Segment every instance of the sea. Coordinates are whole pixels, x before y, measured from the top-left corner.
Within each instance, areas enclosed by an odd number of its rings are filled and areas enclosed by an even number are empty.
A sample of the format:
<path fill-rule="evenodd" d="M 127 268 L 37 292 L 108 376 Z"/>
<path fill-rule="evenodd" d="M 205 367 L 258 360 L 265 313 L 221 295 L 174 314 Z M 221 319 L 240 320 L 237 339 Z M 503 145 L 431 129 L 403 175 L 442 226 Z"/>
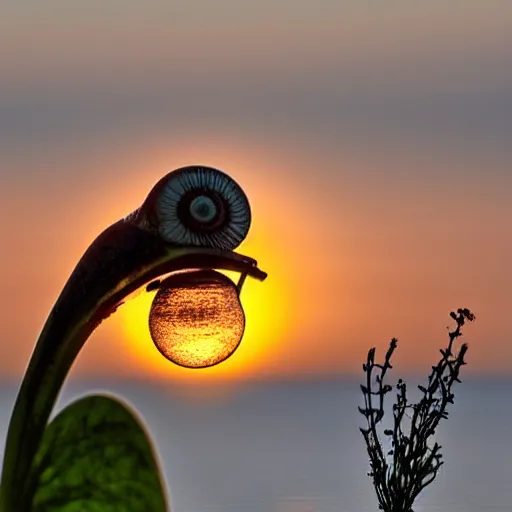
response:
<path fill-rule="evenodd" d="M 295 381 L 231 384 L 227 387 L 197 386 L 192 389 L 170 383 L 130 381 L 95 382 L 73 381 L 63 389 L 57 409 L 82 395 L 100 392 L 114 393 L 136 408 L 142 416 L 158 448 L 161 463 L 165 470 L 171 505 L 173 512 L 369 512 L 378 510 L 374 489 L 368 475 L 369 465 L 365 444 L 358 428 L 364 425 L 364 419 L 357 410 L 363 399 L 358 382 L 352 379 Z M 512 380 L 474 379 L 464 380 L 455 390 L 455 402 L 449 411 L 451 415 L 439 425 L 435 440 L 441 444 L 445 462 L 434 482 L 424 489 L 414 506 L 414 512 L 498 512 L 512 510 L 512 413 L 509 400 L 512 395 Z M 0 439 L 3 445 L 17 386 L 4 383 L 0 388 Z"/>

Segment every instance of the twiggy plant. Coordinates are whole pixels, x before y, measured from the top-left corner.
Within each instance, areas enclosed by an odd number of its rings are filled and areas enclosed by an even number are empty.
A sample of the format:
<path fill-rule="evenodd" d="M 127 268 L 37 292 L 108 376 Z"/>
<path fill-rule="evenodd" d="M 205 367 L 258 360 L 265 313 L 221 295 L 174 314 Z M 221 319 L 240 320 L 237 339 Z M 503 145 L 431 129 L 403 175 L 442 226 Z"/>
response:
<path fill-rule="evenodd" d="M 371 471 L 367 474 L 372 478 L 380 510 L 387 512 L 413 512 L 413 505 L 420 492 L 435 479 L 443 462 L 440 445 L 436 442 L 429 443 L 435 432 L 441 419 L 448 418 L 447 406 L 454 403 L 453 384 L 460 381 L 459 373 L 462 366 L 466 364 L 464 358 L 468 348 L 464 342 L 458 351 L 454 348 L 455 341 L 462 336 L 462 328 L 467 321 L 473 321 L 475 317 L 472 312 L 465 308 L 449 314 L 456 323 L 456 327 L 449 335 L 449 342 L 446 348 L 440 350 L 441 357 L 437 365 L 433 366 L 426 386 L 418 385 L 422 395 L 418 403 L 412 403 L 408 400 L 406 383 L 400 378 L 396 386 L 396 403 L 392 406 L 393 418 L 393 426 L 389 429 L 383 429 L 380 425 L 384 417 L 384 408 L 385 396 L 393 390 L 392 386 L 383 382 L 388 370 L 392 369 L 391 358 L 397 346 L 397 339 L 392 339 L 382 364 L 375 362 L 375 348 L 370 349 L 363 370 L 366 374 L 366 384 L 360 386 L 364 396 L 365 406 L 358 409 L 365 418 L 368 427 L 360 429 L 365 441 L 370 461 Z M 391 448 L 385 449 L 380 436 L 380 430 Z"/>

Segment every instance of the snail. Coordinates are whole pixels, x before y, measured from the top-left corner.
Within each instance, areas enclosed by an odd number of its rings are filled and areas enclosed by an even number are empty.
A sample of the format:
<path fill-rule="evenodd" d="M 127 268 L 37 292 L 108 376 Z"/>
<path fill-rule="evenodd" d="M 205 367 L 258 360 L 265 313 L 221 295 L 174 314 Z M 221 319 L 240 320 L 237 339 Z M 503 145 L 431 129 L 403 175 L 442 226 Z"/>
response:
<path fill-rule="evenodd" d="M 229 303 L 236 307 L 241 286 L 247 276 L 263 281 L 267 274 L 259 269 L 254 259 L 232 252 L 244 240 L 250 228 L 251 214 L 247 198 L 238 184 L 223 171 L 203 166 L 189 166 L 168 173 L 152 189 L 141 206 L 103 231 L 92 243 L 77 264 L 50 313 L 37 342 L 15 403 L 7 436 L 0 492 L 0 509 L 22 511 L 29 507 L 33 485 L 31 478 L 31 465 L 40 443 L 49 418 L 65 379 L 85 342 L 100 323 L 114 313 L 129 295 L 144 287 L 158 289 L 153 314 L 164 311 L 167 316 L 175 298 L 172 292 L 178 282 L 185 283 L 191 289 L 205 283 L 227 292 Z M 206 365 L 216 364 L 227 357 L 238 346 L 245 320 L 241 311 L 232 316 L 239 321 L 229 348 L 219 358 L 207 359 Z M 240 272 L 241 277 L 237 286 L 214 269 Z"/>

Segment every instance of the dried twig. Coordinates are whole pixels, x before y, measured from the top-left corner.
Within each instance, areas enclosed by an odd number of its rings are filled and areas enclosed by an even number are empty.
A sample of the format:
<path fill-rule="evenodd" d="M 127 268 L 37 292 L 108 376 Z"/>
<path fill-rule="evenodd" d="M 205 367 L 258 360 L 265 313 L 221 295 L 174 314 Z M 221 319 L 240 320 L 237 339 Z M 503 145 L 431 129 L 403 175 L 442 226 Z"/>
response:
<path fill-rule="evenodd" d="M 456 329 L 449 333 L 449 342 L 446 348 L 440 350 L 442 356 L 437 365 L 432 367 L 427 386 L 418 386 L 423 396 L 417 403 L 408 403 L 406 383 L 402 379 L 398 379 L 396 401 L 393 406 L 394 428 L 384 430 L 383 434 L 391 440 L 391 450 L 385 453 L 379 436 L 378 427 L 384 416 L 384 396 L 393 390 L 392 386 L 384 383 L 384 378 L 388 370 L 393 368 L 390 362 L 393 353 L 397 346 L 397 339 L 392 339 L 383 364 L 375 363 L 375 348 L 370 349 L 363 370 L 366 374 L 366 385 L 361 385 L 366 407 L 359 407 L 359 411 L 366 418 L 367 428 L 360 429 L 366 443 L 371 469 L 369 475 L 372 479 L 377 495 L 380 510 L 387 512 L 412 512 L 413 503 L 421 491 L 434 480 L 442 464 L 441 446 L 436 442 L 431 448 L 427 442 L 434 434 L 441 419 L 448 417 L 447 406 L 455 400 L 451 389 L 455 382 L 460 382 L 459 375 L 460 368 L 465 364 L 464 357 L 467 351 L 467 344 L 462 344 L 457 354 L 453 347 L 456 339 L 463 335 L 461 330 L 467 321 L 473 321 L 475 317 L 469 309 L 459 309 L 450 314 L 457 324 Z M 410 428 L 405 432 L 404 423 L 406 418 L 410 420 Z M 375 372 L 376 390 L 373 384 L 374 371 Z"/>

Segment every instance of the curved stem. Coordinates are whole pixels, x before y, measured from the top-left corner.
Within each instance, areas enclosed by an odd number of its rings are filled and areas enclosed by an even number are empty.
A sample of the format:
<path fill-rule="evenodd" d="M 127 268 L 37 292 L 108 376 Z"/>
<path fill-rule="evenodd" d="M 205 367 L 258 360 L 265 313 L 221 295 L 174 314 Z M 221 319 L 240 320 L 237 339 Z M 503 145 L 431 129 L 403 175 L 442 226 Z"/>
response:
<path fill-rule="evenodd" d="M 48 420 L 63 383 L 79 352 L 95 328 L 116 309 L 129 294 L 154 278 L 176 270 L 206 267 L 245 272 L 261 280 L 267 276 L 257 268 L 255 261 L 237 254 L 189 247 L 171 247 L 163 243 L 159 238 L 124 221 L 119 221 L 99 235 L 78 263 L 51 312 L 36 345 L 16 400 L 7 435 L 0 491 L 0 512 L 25 512 L 30 509 L 32 484 L 29 480 L 31 465 L 40 443 Z"/>

